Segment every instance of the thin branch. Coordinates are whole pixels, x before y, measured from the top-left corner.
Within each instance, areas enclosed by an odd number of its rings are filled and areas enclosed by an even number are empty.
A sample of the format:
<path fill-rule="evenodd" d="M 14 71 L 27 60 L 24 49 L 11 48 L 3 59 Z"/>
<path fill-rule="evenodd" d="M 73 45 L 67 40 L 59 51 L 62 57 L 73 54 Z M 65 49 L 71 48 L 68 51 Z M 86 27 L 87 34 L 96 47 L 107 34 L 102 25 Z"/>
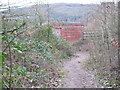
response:
<path fill-rule="evenodd" d="M 0 34 L 12 33 L 17 30 L 21 28 L 22 27 L 24 27 L 26 23 L 25 22 L 21 25 L 20 25 L 18 29 L 15 28 L 15 29 L 9 31 L 5 31 L 1 33 Z"/>
<path fill-rule="evenodd" d="M 10 45 L 15 38 L 21 34 L 23 34 L 23 32 L 22 32 L 18 34 L 13 37 L 11 41 L 10 41 L 6 47 L 2 52 L 4 53 L 6 50 Z"/>

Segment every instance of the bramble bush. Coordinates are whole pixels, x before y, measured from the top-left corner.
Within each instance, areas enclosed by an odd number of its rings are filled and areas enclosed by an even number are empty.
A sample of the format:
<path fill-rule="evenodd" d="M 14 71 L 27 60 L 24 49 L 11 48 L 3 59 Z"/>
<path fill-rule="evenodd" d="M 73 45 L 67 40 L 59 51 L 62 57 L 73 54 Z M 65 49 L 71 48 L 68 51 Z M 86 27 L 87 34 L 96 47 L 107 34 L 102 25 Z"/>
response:
<path fill-rule="evenodd" d="M 58 65 L 61 60 L 61 59 L 69 57 L 73 53 L 71 50 L 71 46 L 64 40 L 59 37 L 55 36 L 52 32 L 52 28 L 50 27 L 41 27 L 37 30 L 30 34 L 29 35 L 28 31 L 31 32 L 31 31 L 25 29 L 23 25 L 26 23 L 24 22 L 23 22 L 16 24 L 16 27 L 12 31 L 4 30 L 4 33 L 0 36 L 2 40 L 2 49 L 0 58 L 0 66 L 2 66 L 2 77 L 0 85 L 1 88 L 8 88 L 15 87 L 13 88 L 26 87 L 24 88 L 31 87 L 37 87 L 41 88 L 46 87 L 57 87 L 50 81 L 54 78 L 54 81 L 52 81 L 53 82 L 57 80 L 57 78 L 59 78 L 61 77 L 58 71 Z M 48 40 L 49 37 L 49 42 Z M 49 30 L 49 34 L 48 32 Z"/>

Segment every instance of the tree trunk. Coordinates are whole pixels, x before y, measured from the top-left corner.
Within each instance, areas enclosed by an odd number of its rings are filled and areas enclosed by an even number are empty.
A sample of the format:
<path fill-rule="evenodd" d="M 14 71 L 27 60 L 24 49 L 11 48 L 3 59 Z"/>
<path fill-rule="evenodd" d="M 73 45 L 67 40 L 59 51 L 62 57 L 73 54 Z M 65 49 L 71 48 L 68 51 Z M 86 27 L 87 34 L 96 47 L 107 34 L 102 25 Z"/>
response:
<path fill-rule="evenodd" d="M 120 0 L 118 3 L 118 43 L 120 43 Z M 118 48 L 118 80 L 120 80 L 120 48 Z M 119 84 L 120 86 L 120 83 Z"/>

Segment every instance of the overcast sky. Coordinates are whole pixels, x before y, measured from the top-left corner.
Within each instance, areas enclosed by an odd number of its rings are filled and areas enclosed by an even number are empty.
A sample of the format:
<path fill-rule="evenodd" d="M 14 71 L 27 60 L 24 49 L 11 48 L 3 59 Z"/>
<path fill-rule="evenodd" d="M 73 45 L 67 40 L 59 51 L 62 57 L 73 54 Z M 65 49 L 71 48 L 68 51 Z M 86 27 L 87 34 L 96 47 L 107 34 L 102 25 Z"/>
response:
<path fill-rule="evenodd" d="M 107 2 L 112 1 L 114 0 L 9 0 L 9 2 L 12 3 L 19 3 L 17 2 L 22 3 L 30 2 L 41 1 L 48 1 L 50 3 L 62 3 L 60 2 L 69 3 L 77 3 L 86 4 L 95 3 L 99 3 L 101 1 L 109 1 Z M 6 3 L 8 0 L 0 0 L 2 3 Z M 115 1 L 116 1 L 117 0 L 115 0 Z"/>

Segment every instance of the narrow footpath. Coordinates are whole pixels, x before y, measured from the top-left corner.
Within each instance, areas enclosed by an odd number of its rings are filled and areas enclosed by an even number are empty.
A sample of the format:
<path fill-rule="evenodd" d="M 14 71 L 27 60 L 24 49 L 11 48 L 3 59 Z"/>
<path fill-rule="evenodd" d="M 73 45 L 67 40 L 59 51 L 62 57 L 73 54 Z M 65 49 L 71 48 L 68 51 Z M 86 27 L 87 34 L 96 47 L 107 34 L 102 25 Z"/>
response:
<path fill-rule="evenodd" d="M 67 73 L 67 75 L 64 79 L 63 89 L 64 88 L 99 88 L 101 87 L 100 83 L 99 85 L 95 79 L 94 75 L 91 73 L 90 73 L 83 69 L 81 64 L 86 60 L 89 60 L 90 57 L 89 52 L 79 52 L 78 53 L 77 52 L 73 58 L 72 56 L 71 60 L 68 60 L 68 61 L 64 63 L 63 68 Z"/>

